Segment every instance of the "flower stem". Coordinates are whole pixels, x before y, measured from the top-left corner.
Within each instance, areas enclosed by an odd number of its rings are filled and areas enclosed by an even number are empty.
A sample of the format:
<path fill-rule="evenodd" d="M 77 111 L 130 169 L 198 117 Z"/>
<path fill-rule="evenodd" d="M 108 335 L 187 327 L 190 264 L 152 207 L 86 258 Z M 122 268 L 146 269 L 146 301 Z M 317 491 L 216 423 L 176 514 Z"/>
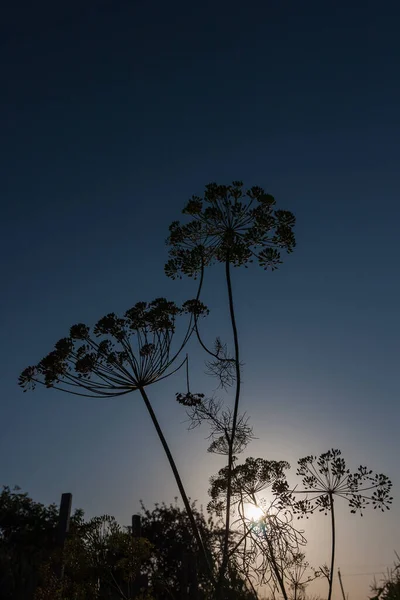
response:
<path fill-rule="evenodd" d="M 330 491 L 329 495 L 331 516 L 332 545 L 331 546 L 331 561 L 329 579 L 329 587 L 328 600 L 331 600 L 333 585 L 334 564 L 335 558 L 336 534 L 335 521 L 334 504 L 334 500 L 333 495 Z"/>
<path fill-rule="evenodd" d="M 232 474 L 234 458 L 233 453 L 237 423 L 241 384 L 239 344 L 235 314 L 232 287 L 230 271 L 230 263 L 228 255 L 225 264 L 226 281 L 227 285 L 229 305 L 230 317 L 234 342 L 235 360 L 236 382 L 235 400 L 233 413 L 232 426 L 228 451 L 227 497 L 226 505 L 225 528 L 224 542 L 222 560 L 219 576 L 219 588 L 220 590 L 227 566 L 229 554 L 229 543 L 230 523 Z"/>
<path fill-rule="evenodd" d="M 213 570 L 209 557 L 194 516 L 193 511 L 188 498 L 180 476 L 175 462 L 163 433 L 149 399 L 144 388 L 139 388 L 146 407 L 149 413 L 168 460 L 173 473 L 187 513 L 195 537 L 200 551 L 203 556 L 206 565 L 209 571 L 212 582 L 215 586 L 215 582 Z"/>
<path fill-rule="evenodd" d="M 281 573 L 276 559 L 274 550 L 271 541 L 268 536 L 265 525 L 265 523 L 262 528 L 264 536 L 264 538 L 267 543 L 269 554 L 270 562 L 277 581 L 281 590 L 284 600 L 288 600 L 288 596 L 286 590 L 285 583 Z"/>

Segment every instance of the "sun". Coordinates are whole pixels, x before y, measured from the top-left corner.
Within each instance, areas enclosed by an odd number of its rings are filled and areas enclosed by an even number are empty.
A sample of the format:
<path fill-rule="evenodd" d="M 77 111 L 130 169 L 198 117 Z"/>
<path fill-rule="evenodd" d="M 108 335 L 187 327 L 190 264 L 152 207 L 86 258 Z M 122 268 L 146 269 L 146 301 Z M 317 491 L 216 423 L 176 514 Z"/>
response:
<path fill-rule="evenodd" d="M 253 522 L 259 521 L 263 518 L 264 514 L 264 511 L 259 507 L 253 504 L 247 503 L 246 503 L 244 507 L 244 512 L 247 519 Z"/>

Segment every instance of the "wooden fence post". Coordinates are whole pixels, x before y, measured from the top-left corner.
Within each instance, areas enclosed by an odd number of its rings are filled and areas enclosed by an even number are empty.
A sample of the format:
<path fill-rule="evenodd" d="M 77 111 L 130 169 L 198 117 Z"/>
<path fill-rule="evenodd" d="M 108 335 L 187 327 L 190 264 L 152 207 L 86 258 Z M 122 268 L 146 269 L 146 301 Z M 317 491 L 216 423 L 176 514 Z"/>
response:
<path fill-rule="evenodd" d="M 338 574 L 341 590 L 343 598 L 343 600 L 346 600 L 346 598 L 343 585 L 342 580 L 340 569 L 339 567 L 338 570 Z"/>
<path fill-rule="evenodd" d="M 72 503 L 72 493 L 62 493 L 59 514 L 58 524 L 56 536 L 56 542 L 60 552 L 60 559 L 58 565 L 58 577 L 62 580 L 64 573 L 64 569 L 63 552 L 66 538 L 69 531 L 71 509 Z"/>
<path fill-rule="evenodd" d="M 142 537 L 141 536 L 141 516 L 136 514 L 132 516 L 132 534 L 134 538 Z"/>

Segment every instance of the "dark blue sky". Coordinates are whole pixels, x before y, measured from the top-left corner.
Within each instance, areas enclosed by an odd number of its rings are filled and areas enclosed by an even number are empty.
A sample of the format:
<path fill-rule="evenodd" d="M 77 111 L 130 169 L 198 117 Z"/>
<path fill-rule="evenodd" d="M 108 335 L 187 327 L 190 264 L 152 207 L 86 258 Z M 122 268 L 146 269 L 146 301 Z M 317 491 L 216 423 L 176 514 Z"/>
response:
<path fill-rule="evenodd" d="M 109 310 L 123 311 L 138 300 L 161 295 L 182 299 L 193 294 L 191 282 L 173 283 L 163 276 L 167 227 L 193 192 L 200 195 L 206 182 L 242 179 L 246 185 L 260 185 L 276 196 L 279 206 L 296 212 L 298 247 L 278 273 L 266 274 L 256 269 L 234 274 L 245 365 L 243 406 L 253 418 L 258 439 L 248 453 L 292 460 L 339 445 L 356 466 L 364 462 L 391 475 L 398 491 L 399 359 L 399 170 L 400 148 L 399 9 L 396 2 L 234 2 L 88 1 L 64 3 L 8 3 L 1 16 L 0 172 L 1 190 L 1 395 L 0 484 L 18 484 L 42 502 L 57 501 L 62 491 L 73 491 L 75 505 L 84 507 L 89 514 L 110 512 L 126 523 L 142 497 L 149 503 L 176 495 L 162 451 L 138 397 L 105 402 L 75 398 L 41 389 L 24 396 L 15 383 L 21 368 L 40 359 L 75 321 L 93 322 Z M 207 479 L 221 464 L 205 453 L 204 432 L 185 432 L 182 409 L 174 404 L 174 393 L 183 387 L 179 377 L 154 391 L 154 402 L 192 496 L 206 500 Z M 346 530 L 342 528 L 342 570 L 349 573 L 392 561 L 398 508 L 386 520 L 376 515 L 343 544 Z M 216 325 L 224 336 L 224 291 L 217 268 L 213 273 L 204 298 L 214 311 L 205 332 L 211 336 Z M 197 385 L 209 389 L 213 383 L 202 377 L 201 362 Z M 378 541 L 373 549 L 368 544 L 372 530 Z"/>

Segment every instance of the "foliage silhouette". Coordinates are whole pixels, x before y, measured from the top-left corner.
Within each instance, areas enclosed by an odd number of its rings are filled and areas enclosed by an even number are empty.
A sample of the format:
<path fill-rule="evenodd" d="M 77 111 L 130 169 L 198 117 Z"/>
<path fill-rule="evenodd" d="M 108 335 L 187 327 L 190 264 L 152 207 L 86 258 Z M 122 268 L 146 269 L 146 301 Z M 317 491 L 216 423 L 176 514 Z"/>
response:
<path fill-rule="evenodd" d="M 38 589 L 35 596 L 35 600 L 62 600 L 72 598 L 76 600 L 96 600 L 104 598 L 117 598 L 124 600 L 138 597 L 138 583 L 142 565 L 150 554 L 152 548 L 150 543 L 144 538 L 134 538 L 130 533 L 119 526 L 114 517 L 106 515 L 93 518 L 86 522 L 81 518 L 78 524 L 73 529 L 67 540 L 63 554 L 65 569 L 62 583 L 57 576 L 54 561 L 50 561 L 44 565 L 42 570 L 44 577 L 43 583 Z"/>
<path fill-rule="evenodd" d="M 380 584 L 375 579 L 371 586 L 371 590 L 374 595 L 370 600 L 400 600 L 400 557 L 397 552 L 395 552 L 396 558 L 393 568 L 387 570 L 386 575 L 382 577 Z"/>
<path fill-rule="evenodd" d="M 140 537 L 133 537 L 131 527 L 121 527 L 112 516 L 106 515 L 85 520 L 83 511 L 79 510 L 72 515 L 70 529 L 62 554 L 64 574 L 61 582 L 57 572 L 61 554 L 56 540 L 58 517 L 56 505 L 45 506 L 32 501 L 26 494 L 4 487 L 0 504 L 0 553 L 1 599 L 44 600 L 111 600 L 189 598 L 196 600 L 211 600 L 214 596 L 214 584 L 206 564 L 196 547 L 187 512 L 178 505 L 158 504 L 150 511 L 142 504 Z M 211 560 L 218 563 L 221 558 L 221 528 L 210 516 L 207 520 L 192 502 L 192 511 Z M 228 600 L 248 600 L 255 597 L 247 590 L 244 573 L 232 561 L 229 568 L 224 595 Z M 25 572 L 25 578 L 17 580 Z"/>
<path fill-rule="evenodd" d="M 4 600 L 26 600 L 32 596 L 35 588 L 40 582 L 40 566 L 50 559 L 55 550 L 58 519 L 58 507 L 54 504 L 47 506 L 34 501 L 17 487 L 13 489 L 5 485 L 0 494 L 0 597 Z M 75 527 L 82 517 L 82 511 L 77 510 L 71 517 L 71 529 Z"/>
<path fill-rule="evenodd" d="M 169 505 L 162 503 L 149 510 L 142 504 L 142 535 L 146 537 L 152 545 L 153 550 L 149 559 L 144 565 L 149 578 L 153 595 L 160 600 L 175 598 L 188 598 L 198 600 L 207 600 L 214 597 L 214 584 L 210 578 L 208 569 L 196 551 L 190 531 L 187 513 L 181 509 L 177 503 Z M 200 530 L 211 561 L 218 564 L 221 559 L 221 530 L 218 524 L 210 516 L 207 520 L 201 511 L 197 510 L 193 502 L 192 509 Z M 229 570 L 224 595 L 227 599 L 246 600 L 254 597 L 246 588 L 242 571 L 232 562 Z"/>

